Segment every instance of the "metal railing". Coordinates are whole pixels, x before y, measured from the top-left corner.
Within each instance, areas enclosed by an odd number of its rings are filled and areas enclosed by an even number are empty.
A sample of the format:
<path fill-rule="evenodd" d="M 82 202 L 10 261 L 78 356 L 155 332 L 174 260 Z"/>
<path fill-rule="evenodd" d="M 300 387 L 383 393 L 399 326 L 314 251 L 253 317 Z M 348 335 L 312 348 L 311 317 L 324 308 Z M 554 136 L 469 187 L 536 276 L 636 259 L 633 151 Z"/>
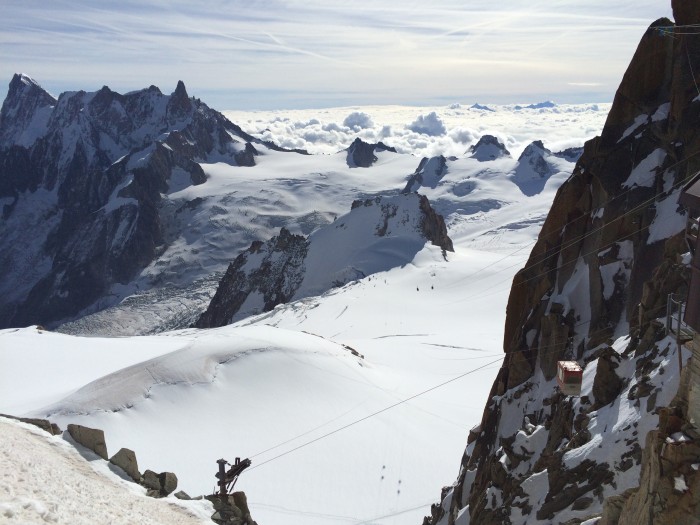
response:
<path fill-rule="evenodd" d="M 669 294 L 667 302 L 667 313 L 666 326 L 667 334 L 671 334 L 675 335 L 677 341 L 682 344 L 693 339 L 694 331 L 684 320 L 686 304 L 682 296 L 678 294 Z"/>

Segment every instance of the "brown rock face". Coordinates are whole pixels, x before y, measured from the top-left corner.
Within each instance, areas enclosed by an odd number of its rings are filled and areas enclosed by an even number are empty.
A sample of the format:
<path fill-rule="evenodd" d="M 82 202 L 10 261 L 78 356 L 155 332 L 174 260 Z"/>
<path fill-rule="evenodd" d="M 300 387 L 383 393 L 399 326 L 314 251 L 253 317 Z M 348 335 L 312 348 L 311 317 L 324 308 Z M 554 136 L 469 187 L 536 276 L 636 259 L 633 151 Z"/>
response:
<path fill-rule="evenodd" d="M 646 31 L 620 85 L 601 136 L 588 142 L 569 180 L 561 186 L 525 268 L 515 276 L 508 303 L 504 338 L 505 362 L 494 384 L 480 425 L 467 447 L 457 482 L 445 490 L 443 500 L 425 523 L 455 525 L 458 516 L 468 511 L 471 525 L 522 523 L 533 517 L 553 523 L 576 523 L 601 514 L 604 497 L 617 490 L 619 495 L 634 485 L 620 475 L 640 463 L 646 437 L 631 425 L 617 429 L 614 438 L 606 425 L 591 423 L 602 410 L 612 414 L 615 403 L 629 402 L 640 419 L 660 408 L 661 385 L 675 378 L 677 368 L 662 379 L 650 379 L 658 370 L 663 338 L 653 320 L 664 315 L 666 294 L 684 290 L 686 272 L 678 257 L 688 249 L 682 241 L 686 213 L 677 206 L 681 186 L 700 169 L 700 92 L 691 71 L 700 72 L 700 38 L 657 28 L 674 24 L 661 18 Z M 634 497 L 631 491 L 612 502 L 608 514 L 621 524 L 658 522 L 641 520 L 640 507 L 659 513 L 647 491 L 655 482 L 666 501 L 682 501 L 686 512 L 670 512 L 680 523 L 697 510 L 695 484 L 682 497 L 667 469 L 687 464 L 673 458 L 658 435 L 648 441 L 641 489 Z M 587 395 L 575 400 L 557 393 L 554 384 L 557 360 L 574 359 L 583 364 L 595 362 L 593 387 L 588 386 Z M 700 2 L 674 0 L 673 7 L 678 25 L 700 22 Z M 625 445 L 604 460 L 586 452 L 595 438 L 603 440 L 597 449 Z M 631 334 L 631 345 L 605 352 L 622 334 Z M 534 499 L 526 494 L 546 478 L 548 487 Z M 667 472 L 658 485 L 655 471 Z"/>
<path fill-rule="evenodd" d="M 698 157 L 686 154 L 700 148 L 697 127 L 690 124 L 700 111 L 700 103 L 693 100 L 698 94 L 689 75 L 685 50 L 678 38 L 655 31 L 656 26 L 672 24 L 664 18 L 651 26 L 644 36 L 622 81 L 601 137 L 589 141 L 571 177 L 560 189 L 527 264 L 515 277 L 508 304 L 504 343 L 508 365 L 501 379 L 504 388 L 511 388 L 526 381 L 538 362 L 547 379 L 553 377 L 552 362 L 565 357 L 580 358 L 584 351 L 606 341 L 620 323 L 629 323 L 633 328 L 638 323 L 637 306 L 642 299 L 645 285 L 661 262 L 678 254 L 680 235 L 660 236 L 655 229 L 665 218 L 659 213 L 662 207 L 676 209 L 670 200 L 676 199 L 681 183 L 700 166 Z M 678 221 L 677 234 L 683 226 Z"/>
<path fill-rule="evenodd" d="M 600 525 L 697 525 L 700 521 L 700 473 L 697 469 L 697 465 L 700 460 L 700 442 L 683 435 L 683 439 L 679 440 L 674 438 L 681 428 L 688 428 L 687 402 L 690 375 L 686 369 L 679 393 L 668 408 L 662 409 L 660 428 L 648 434 L 643 454 L 642 469 L 638 488 L 626 492 L 623 497 L 606 503 Z"/>
<path fill-rule="evenodd" d="M 694 0 L 672 0 L 672 5 L 674 18 L 677 25 L 687 25 L 700 23 L 700 4 Z"/>

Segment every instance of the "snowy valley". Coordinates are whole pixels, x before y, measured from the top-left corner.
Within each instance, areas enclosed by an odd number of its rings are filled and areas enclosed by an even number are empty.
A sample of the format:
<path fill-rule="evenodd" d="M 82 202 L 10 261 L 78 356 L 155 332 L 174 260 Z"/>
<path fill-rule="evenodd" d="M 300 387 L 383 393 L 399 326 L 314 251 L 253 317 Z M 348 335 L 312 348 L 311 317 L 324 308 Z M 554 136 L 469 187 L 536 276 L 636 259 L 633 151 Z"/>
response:
<path fill-rule="evenodd" d="M 437 488 L 450 482 L 470 427 L 478 422 L 487 391 L 502 360 L 503 313 L 512 275 L 524 262 L 559 185 L 570 175 L 574 159 L 517 141 L 503 130 L 500 135 L 519 156 L 513 159 L 503 142 L 493 161 L 490 149 L 498 140 L 464 144 L 463 156 L 422 158 L 358 143 L 362 150 L 310 155 L 273 149 L 245 134 L 258 153 L 252 166 L 239 165 L 233 154 L 211 153 L 207 162 L 197 159 L 207 182 L 196 184 L 177 166 L 168 175 L 158 208 L 163 241 L 154 258 L 128 282 L 117 282 L 74 320 L 59 326 L 59 332 L 92 337 L 73 337 L 29 327 L 2 331 L 2 413 L 47 417 L 64 425 L 71 422 L 104 429 L 110 450 L 131 447 L 149 468 L 174 470 L 188 494 L 209 493 L 215 480 L 212 475 L 219 457 L 253 456 L 253 467 L 240 481 L 258 521 L 294 523 L 361 522 L 381 518 L 382 523 L 418 522 L 428 513 Z M 209 331 L 187 329 L 206 309 L 228 264 L 257 241 L 267 242 L 282 228 L 312 243 L 302 280 L 307 291 L 265 314 L 264 301 L 249 299 L 238 324 Z M 572 135 L 580 135 L 606 115 L 602 109 L 583 107 L 505 110 L 505 120 L 516 111 L 530 112 L 530 119 L 572 117 Z M 125 172 L 94 206 L 93 217 L 119 216 L 140 205 L 126 192 L 138 177 Z M 46 191 L 22 192 L 3 226 L 4 236 L 14 235 L 13 223 L 56 206 Z M 469 375 L 268 464 L 269 459 L 465 373 Z M 432 233 L 438 247 L 426 238 L 416 190 L 431 209 L 445 217 L 446 231 Z M 119 164 L 148 164 L 160 147 L 154 148 L 113 160 Z M 464 118 L 478 121 L 483 110 L 466 110 Z M 23 208 L 21 199 L 44 198 Z M 18 371 L 33 368 L 33 381 Z M 52 224 L 43 222 L 44 236 L 49 237 Z M 536 191 L 522 191 L 529 183 L 537 185 Z"/>
<path fill-rule="evenodd" d="M 0 413 L 102 429 L 110 454 L 124 447 L 137 451 L 140 469 L 177 473 L 178 488 L 193 496 L 215 492 L 217 459 L 251 458 L 235 489 L 245 491 L 253 518 L 260 524 L 572 525 L 697 524 L 700 455 L 692 405 L 699 385 L 691 350 L 666 333 L 666 297 L 673 292 L 687 298 L 693 257 L 685 238 L 688 211 L 678 204 L 679 195 L 700 169 L 694 153 L 700 144 L 696 124 L 700 98 L 685 70 L 685 52 L 670 20 L 661 19 L 646 32 L 613 104 L 410 107 L 354 107 L 301 112 L 217 112 L 189 94 L 181 82 L 170 96 L 153 87 L 121 95 L 108 89 L 48 95 L 30 76 L 16 74 L 0 114 L 0 265 Z M 48 443 L 72 472 L 74 468 L 122 489 L 118 501 L 146 500 L 145 490 L 123 483 L 105 461 L 82 451 L 88 468 L 62 438 L 43 436 L 21 423 L 0 417 L 3 468 L 13 473 L 0 481 L 0 520 L 72 522 L 61 504 L 29 489 L 22 473 L 39 467 Z M 213 509 L 206 501 L 181 501 L 170 495 L 141 522 L 206 522 Z M 580 396 L 565 396 L 557 389 L 557 361 L 574 359 L 584 367 Z M 700 10 L 679 11 L 677 24 L 700 24 Z M 104 520 L 87 512 L 72 523 Z"/>

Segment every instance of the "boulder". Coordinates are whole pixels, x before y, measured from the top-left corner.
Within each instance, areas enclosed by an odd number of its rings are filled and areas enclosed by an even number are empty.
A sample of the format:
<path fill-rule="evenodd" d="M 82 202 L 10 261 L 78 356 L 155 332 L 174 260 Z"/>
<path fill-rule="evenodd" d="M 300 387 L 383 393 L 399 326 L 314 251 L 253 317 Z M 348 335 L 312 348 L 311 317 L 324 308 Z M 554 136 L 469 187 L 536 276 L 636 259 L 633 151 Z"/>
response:
<path fill-rule="evenodd" d="M 73 440 L 77 443 L 92 451 L 103 459 L 108 460 L 108 456 L 104 433 L 102 430 L 81 426 L 82 425 L 69 424 L 67 430 Z"/>
<path fill-rule="evenodd" d="M 595 401 L 593 408 L 596 410 L 614 401 L 620 393 L 623 387 L 623 381 L 615 372 L 619 365 L 620 358 L 612 348 L 606 348 L 599 356 L 592 391 Z"/>
<path fill-rule="evenodd" d="M 149 489 L 156 491 L 160 491 L 161 486 L 159 474 L 149 469 L 143 472 L 142 485 Z"/>
<path fill-rule="evenodd" d="M 131 450 L 126 448 L 121 448 L 109 461 L 116 466 L 120 468 L 135 481 L 139 482 L 141 478 L 141 475 L 138 469 L 138 465 L 135 453 Z"/>
<path fill-rule="evenodd" d="M 146 470 L 143 475 L 141 484 L 148 489 L 147 495 L 158 498 L 167 496 L 176 490 L 178 482 L 177 476 L 171 472 L 167 472 L 157 473 L 151 470 Z"/>
<path fill-rule="evenodd" d="M 164 495 L 168 495 L 175 491 L 176 487 L 177 489 L 178 481 L 177 476 L 171 472 L 164 472 L 159 475 L 161 491 Z"/>

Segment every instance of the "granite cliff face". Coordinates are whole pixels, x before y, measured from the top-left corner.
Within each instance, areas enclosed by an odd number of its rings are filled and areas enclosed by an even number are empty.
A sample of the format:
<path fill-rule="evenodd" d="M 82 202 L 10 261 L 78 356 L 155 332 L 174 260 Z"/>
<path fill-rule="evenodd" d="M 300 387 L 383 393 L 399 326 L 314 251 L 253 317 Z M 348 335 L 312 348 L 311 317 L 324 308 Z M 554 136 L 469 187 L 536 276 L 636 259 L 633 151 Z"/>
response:
<path fill-rule="evenodd" d="M 0 265 L 5 273 L 0 294 L 0 327 L 54 322 L 77 314 L 105 294 L 113 283 L 125 283 L 153 259 L 166 242 L 160 208 L 162 195 L 205 182 L 206 177 L 199 163 L 205 160 L 252 167 L 258 152 L 253 144 L 262 145 L 200 101 L 189 97 L 181 81 L 171 95 L 163 95 L 156 86 L 123 95 L 104 87 L 95 93 L 67 92 L 55 99 L 26 75 L 14 75 L 0 114 Z"/>
<path fill-rule="evenodd" d="M 249 316 L 272 310 L 276 305 L 306 297 L 320 295 L 331 289 L 365 277 L 409 262 L 429 242 L 446 252 L 454 250 L 443 218 L 433 210 L 426 197 L 415 194 L 392 196 L 355 201 L 350 212 L 312 233 L 308 238 L 292 234 L 283 228 L 278 235 L 267 242 L 255 242 L 230 264 L 209 306 L 194 325 L 200 328 L 223 326 Z"/>
<path fill-rule="evenodd" d="M 525 268 L 514 279 L 508 304 L 504 339 L 505 361 L 493 385 L 481 424 L 471 432 L 457 482 L 444 490 L 442 502 L 425 521 L 432 524 L 487 524 L 580 523 L 603 515 L 604 502 L 640 485 L 643 456 L 653 457 L 654 439 L 663 439 L 670 434 L 663 428 L 648 442 L 647 434 L 658 427 L 660 408 L 670 406 L 679 384 L 677 346 L 655 319 L 664 317 L 667 293 L 687 291 L 688 269 L 684 237 L 685 213 L 677 204 L 681 186 L 700 169 L 700 93 L 692 72 L 700 70 L 700 39 L 674 32 L 674 24 L 665 18 L 654 23 L 644 35 L 619 88 L 601 136 L 588 142 L 569 180 L 562 185 Z M 555 379 L 557 360 L 574 359 L 586 366 L 581 398 L 567 398 L 558 392 Z M 674 1 L 674 13 L 679 24 L 699 23 L 700 11 L 697 3 Z M 649 515 L 626 518 L 606 510 L 611 523 L 661 523 Z M 676 522 L 697 523 L 695 515 Z"/>

